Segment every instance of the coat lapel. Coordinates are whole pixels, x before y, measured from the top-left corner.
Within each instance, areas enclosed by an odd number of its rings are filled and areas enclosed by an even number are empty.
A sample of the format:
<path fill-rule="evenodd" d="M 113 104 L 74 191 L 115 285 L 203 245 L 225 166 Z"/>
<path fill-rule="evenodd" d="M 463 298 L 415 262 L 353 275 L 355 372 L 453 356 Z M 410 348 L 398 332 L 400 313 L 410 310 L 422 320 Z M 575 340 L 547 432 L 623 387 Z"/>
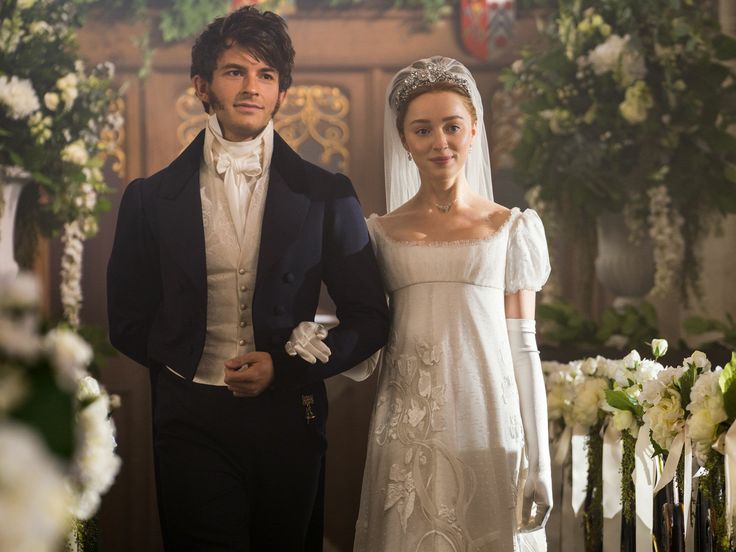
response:
<path fill-rule="evenodd" d="M 162 250 L 171 255 L 173 261 L 187 276 L 201 295 L 206 296 L 206 268 L 205 243 L 200 192 L 199 171 L 204 141 L 204 131 L 202 131 L 179 157 L 164 171 L 159 191 L 159 208 L 160 234 Z"/>
<path fill-rule="evenodd" d="M 274 133 L 274 147 L 270 171 L 269 184 L 263 218 L 258 266 L 258 279 L 265 275 L 297 238 L 310 207 L 310 198 L 302 191 L 306 177 L 303 168 L 303 161 L 281 138 L 278 134 Z"/>

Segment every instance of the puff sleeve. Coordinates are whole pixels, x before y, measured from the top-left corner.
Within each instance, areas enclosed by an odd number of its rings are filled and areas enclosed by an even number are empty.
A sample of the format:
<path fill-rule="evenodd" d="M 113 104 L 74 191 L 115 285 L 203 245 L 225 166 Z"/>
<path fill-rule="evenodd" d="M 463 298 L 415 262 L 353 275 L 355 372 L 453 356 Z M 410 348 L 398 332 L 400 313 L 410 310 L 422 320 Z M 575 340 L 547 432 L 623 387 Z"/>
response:
<path fill-rule="evenodd" d="M 528 208 L 513 221 L 510 231 L 506 260 L 505 281 L 505 294 L 511 294 L 523 290 L 539 291 L 547 281 L 551 270 L 546 238 L 542 221 L 536 211 Z"/>

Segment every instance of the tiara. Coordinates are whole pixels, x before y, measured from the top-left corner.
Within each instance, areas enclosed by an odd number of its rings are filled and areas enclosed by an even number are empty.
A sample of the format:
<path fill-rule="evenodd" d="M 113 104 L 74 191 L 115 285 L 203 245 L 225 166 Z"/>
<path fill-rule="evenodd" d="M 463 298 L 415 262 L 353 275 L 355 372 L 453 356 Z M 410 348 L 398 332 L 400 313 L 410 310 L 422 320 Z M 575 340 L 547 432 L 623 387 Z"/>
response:
<path fill-rule="evenodd" d="M 434 63 L 429 62 L 424 68 L 418 69 L 412 69 L 408 77 L 400 85 L 394 95 L 393 100 L 394 107 L 397 111 L 405 103 L 412 92 L 419 88 L 432 85 L 438 82 L 446 82 L 458 85 L 464 90 L 469 97 L 471 96 L 467 80 Z"/>

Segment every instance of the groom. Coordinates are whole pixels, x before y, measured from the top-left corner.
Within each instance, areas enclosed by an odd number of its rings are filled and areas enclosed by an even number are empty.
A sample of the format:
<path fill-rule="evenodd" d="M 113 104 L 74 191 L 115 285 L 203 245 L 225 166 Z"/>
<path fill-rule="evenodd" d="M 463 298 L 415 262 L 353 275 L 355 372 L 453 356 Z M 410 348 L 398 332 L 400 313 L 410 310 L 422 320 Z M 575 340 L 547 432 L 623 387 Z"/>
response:
<path fill-rule="evenodd" d="M 121 352 L 150 369 L 153 394 L 154 446 L 160 517 L 166 550 L 296 551 L 321 549 L 321 500 L 327 405 L 324 379 L 356 365 L 384 345 L 388 331 L 388 310 L 363 216 L 350 181 L 303 161 L 273 129 L 273 119 L 290 86 L 294 52 L 284 21 L 275 14 L 246 6 L 210 24 L 192 48 L 191 74 L 196 93 L 210 116 L 205 130 L 169 166 L 151 177 L 131 182 L 123 195 L 108 271 L 108 304 L 110 340 Z M 314 317 L 322 280 L 335 302 L 340 323 L 324 341 L 332 352 L 327 363 L 311 364 L 283 352 L 293 327 Z"/>

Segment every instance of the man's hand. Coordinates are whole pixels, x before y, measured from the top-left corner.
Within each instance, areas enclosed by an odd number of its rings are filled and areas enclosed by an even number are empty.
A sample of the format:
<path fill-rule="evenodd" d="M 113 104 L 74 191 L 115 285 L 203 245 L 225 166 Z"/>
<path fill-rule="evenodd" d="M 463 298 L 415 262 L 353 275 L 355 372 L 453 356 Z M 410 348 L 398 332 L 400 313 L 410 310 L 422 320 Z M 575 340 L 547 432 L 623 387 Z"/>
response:
<path fill-rule="evenodd" d="M 315 364 L 318 360 L 324 363 L 328 362 L 332 350 L 322 341 L 327 337 L 328 332 L 324 326 L 315 322 L 305 321 L 299 324 L 293 331 L 289 339 L 285 345 L 285 351 L 291 356 L 299 356 L 311 364 Z"/>
<path fill-rule="evenodd" d="M 272 382 L 274 375 L 274 371 L 272 359 L 269 353 L 255 351 L 225 361 L 225 369 L 224 382 L 235 397 L 254 397 L 260 395 Z"/>

